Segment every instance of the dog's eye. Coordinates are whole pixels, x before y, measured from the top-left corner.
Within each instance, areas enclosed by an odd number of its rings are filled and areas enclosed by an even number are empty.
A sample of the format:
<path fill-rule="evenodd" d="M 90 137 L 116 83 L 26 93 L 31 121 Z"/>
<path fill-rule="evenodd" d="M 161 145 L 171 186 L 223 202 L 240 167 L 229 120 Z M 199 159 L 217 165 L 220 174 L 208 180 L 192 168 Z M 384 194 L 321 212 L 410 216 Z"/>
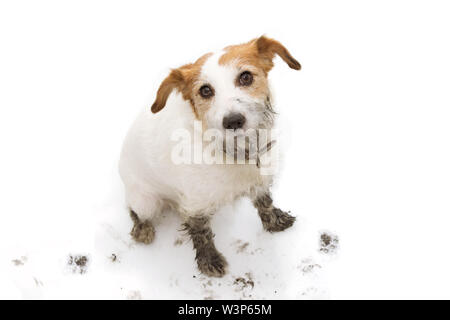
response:
<path fill-rule="evenodd" d="M 239 84 L 242 86 L 248 86 L 252 84 L 253 80 L 253 76 L 249 71 L 245 71 L 241 73 L 239 77 Z"/>
<path fill-rule="evenodd" d="M 204 98 L 209 98 L 213 96 L 214 94 L 213 90 L 209 85 L 205 85 L 201 87 L 199 91 L 200 95 Z"/>

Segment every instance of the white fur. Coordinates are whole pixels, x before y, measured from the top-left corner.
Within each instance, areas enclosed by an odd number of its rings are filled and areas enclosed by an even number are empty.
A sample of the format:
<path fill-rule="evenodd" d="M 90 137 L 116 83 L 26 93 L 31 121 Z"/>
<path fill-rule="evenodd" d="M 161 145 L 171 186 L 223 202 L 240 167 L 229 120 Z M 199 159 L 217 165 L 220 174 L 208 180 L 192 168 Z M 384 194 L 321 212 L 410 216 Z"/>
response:
<path fill-rule="evenodd" d="M 218 61 L 220 57 L 224 52 L 220 52 L 211 56 L 205 63 L 202 69 L 200 80 L 211 85 L 215 91 L 214 99 L 211 107 L 206 115 L 206 120 L 209 127 L 223 129 L 222 125 L 223 117 L 230 113 L 237 112 L 244 114 L 246 121 L 244 129 L 252 128 L 257 128 L 261 121 L 259 114 L 256 109 L 258 105 L 264 105 L 264 101 L 259 100 L 244 93 L 245 92 L 235 85 L 235 79 L 241 72 L 253 67 L 248 66 L 248 68 L 240 67 L 242 68 L 235 67 L 235 63 L 230 63 L 226 65 L 219 65 Z"/>
<path fill-rule="evenodd" d="M 173 91 L 165 106 L 160 112 L 153 114 L 149 108 L 143 111 L 135 121 L 126 137 L 120 159 L 120 174 L 125 186 L 127 202 L 129 206 L 142 220 L 155 218 L 166 206 L 173 207 L 186 217 L 213 213 L 218 207 L 230 202 L 241 196 L 254 196 L 263 190 L 267 190 L 272 180 L 271 176 L 261 175 L 259 169 L 254 165 L 220 164 L 174 164 L 171 159 L 171 151 L 176 142 L 171 140 L 172 132 L 181 128 L 189 131 L 193 137 L 195 116 L 189 103 L 183 99 L 180 93 Z M 222 119 L 227 112 L 241 108 L 248 119 L 248 126 L 257 125 L 258 120 L 248 111 L 243 111 L 244 105 L 237 103 L 238 99 L 251 105 L 253 100 L 233 85 L 237 72 L 233 67 L 219 66 L 217 61 L 219 54 L 209 57 L 202 70 L 201 80 L 209 82 L 215 89 L 214 103 L 206 116 L 209 127 L 222 128 Z"/>

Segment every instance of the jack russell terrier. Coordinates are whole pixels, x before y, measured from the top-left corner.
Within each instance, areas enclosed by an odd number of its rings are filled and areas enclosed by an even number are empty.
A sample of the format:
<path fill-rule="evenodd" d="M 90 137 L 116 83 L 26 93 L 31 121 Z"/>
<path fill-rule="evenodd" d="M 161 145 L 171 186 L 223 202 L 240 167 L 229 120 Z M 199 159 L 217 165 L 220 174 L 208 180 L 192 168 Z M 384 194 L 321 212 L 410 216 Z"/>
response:
<path fill-rule="evenodd" d="M 270 232 L 282 231 L 293 225 L 296 218 L 274 206 L 270 191 L 274 174 L 263 174 L 261 165 L 262 149 L 267 155 L 275 141 L 271 140 L 261 147 L 260 133 L 253 140 L 246 132 L 273 129 L 275 112 L 272 108 L 272 99 L 268 82 L 268 73 L 272 68 L 275 55 L 281 57 L 291 69 L 300 70 L 300 64 L 279 41 L 262 36 L 243 44 L 230 46 L 217 53 L 208 53 L 199 58 L 196 62 L 173 69 L 160 85 L 153 105 L 140 114 L 126 136 L 120 159 L 120 174 L 125 186 L 126 199 L 134 225 L 131 234 L 135 241 L 147 244 L 151 243 L 155 234 L 152 222 L 164 209 L 171 208 L 179 212 L 184 220 L 183 227 L 191 237 L 199 270 L 206 275 L 220 277 L 226 273 L 227 263 L 222 254 L 216 249 L 210 224 L 210 218 L 218 208 L 243 196 L 250 197 L 259 214 L 263 228 Z M 181 161 L 175 159 L 178 154 L 174 136 L 196 135 L 201 130 L 211 131 L 216 135 L 227 133 L 225 138 L 209 143 L 215 147 L 216 161 L 200 161 L 187 150 L 185 159 Z M 183 146 L 206 147 L 206 141 L 194 139 L 186 140 Z M 239 137 L 247 137 L 243 148 L 233 145 Z M 237 161 L 238 152 L 244 150 L 244 161 Z M 230 161 L 222 162 L 224 156 Z"/>

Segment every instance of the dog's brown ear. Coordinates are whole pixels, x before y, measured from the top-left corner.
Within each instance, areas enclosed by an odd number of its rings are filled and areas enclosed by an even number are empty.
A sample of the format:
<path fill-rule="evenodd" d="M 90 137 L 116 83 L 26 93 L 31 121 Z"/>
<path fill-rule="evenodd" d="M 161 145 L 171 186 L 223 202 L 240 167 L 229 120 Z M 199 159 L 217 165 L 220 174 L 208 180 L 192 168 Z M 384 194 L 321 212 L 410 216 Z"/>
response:
<path fill-rule="evenodd" d="M 173 69 L 169 75 L 165 79 L 161 84 L 157 92 L 157 96 L 150 110 L 154 113 L 156 113 L 163 109 L 171 92 L 175 89 L 181 91 L 183 86 L 184 80 L 182 72 L 178 69 Z"/>
<path fill-rule="evenodd" d="M 279 42 L 273 39 L 268 38 L 264 36 L 260 36 L 256 41 L 256 45 L 258 53 L 262 59 L 267 60 L 269 67 L 267 71 L 271 69 L 273 65 L 272 61 L 275 55 L 276 54 L 282 58 L 286 62 L 290 68 L 297 70 L 301 69 L 300 63 L 294 58 L 292 56 L 286 48 Z"/>

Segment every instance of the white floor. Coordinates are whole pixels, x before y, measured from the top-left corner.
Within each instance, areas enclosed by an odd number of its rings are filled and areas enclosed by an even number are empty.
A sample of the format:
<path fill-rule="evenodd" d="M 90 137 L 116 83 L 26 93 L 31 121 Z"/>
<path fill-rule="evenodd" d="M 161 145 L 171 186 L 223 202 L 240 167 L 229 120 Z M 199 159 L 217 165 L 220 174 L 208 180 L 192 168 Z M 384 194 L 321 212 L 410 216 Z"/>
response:
<path fill-rule="evenodd" d="M 229 261 L 229 272 L 221 279 L 205 277 L 196 269 L 192 244 L 187 236 L 180 229 L 182 220 L 170 211 L 156 224 L 157 236 L 151 245 L 136 244 L 129 236 L 131 221 L 124 206 L 122 194 L 118 192 L 111 195 L 108 200 L 95 208 L 97 219 L 85 224 L 81 222 L 64 232 L 54 232 L 53 227 L 64 225 L 64 222 L 48 224 L 50 230 L 39 230 L 48 235 L 60 235 L 59 239 L 49 239 L 48 243 L 39 245 L 31 240 L 29 247 L 9 248 L 8 254 L 3 254 L 1 294 L 3 298 L 88 298 L 141 299 L 279 299 L 328 298 L 330 293 L 326 283 L 327 269 L 338 256 L 337 252 L 321 253 L 320 230 L 300 215 L 294 227 L 277 235 L 264 232 L 256 212 L 249 200 L 244 199 L 219 211 L 213 221 L 216 245 Z M 77 266 L 74 262 L 79 256 L 86 256 L 88 260 L 85 266 Z M 70 264 L 70 256 L 74 257 Z"/>

